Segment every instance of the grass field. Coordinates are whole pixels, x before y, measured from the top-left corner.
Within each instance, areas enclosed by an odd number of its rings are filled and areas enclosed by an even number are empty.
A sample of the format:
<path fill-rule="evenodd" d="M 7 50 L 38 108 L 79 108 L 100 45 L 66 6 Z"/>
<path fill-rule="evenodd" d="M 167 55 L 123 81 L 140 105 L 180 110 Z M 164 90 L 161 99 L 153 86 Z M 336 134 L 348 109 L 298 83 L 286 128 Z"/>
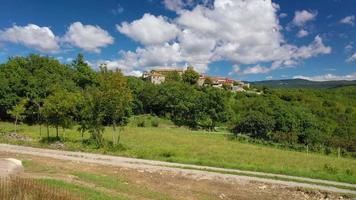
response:
<path fill-rule="evenodd" d="M 307 154 L 302 152 L 298 152 L 251 144 L 242 143 L 235 141 L 229 140 L 223 132 L 214 133 L 201 131 L 192 131 L 185 128 L 176 128 L 169 122 L 163 120 L 159 121 L 160 127 L 151 127 L 148 119 L 146 128 L 137 127 L 135 123 L 131 123 L 121 131 L 121 144 L 119 149 L 114 149 L 106 148 L 96 149 L 94 145 L 84 145 L 81 141 L 81 135 L 74 129 L 66 131 L 66 140 L 64 143 L 64 149 L 69 150 L 77 150 L 148 159 L 212 166 L 218 167 L 250 170 L 315 178 L 340 181 L 351 183 L 356 183 L 356 160 L 351 158 L 340 158 L 314 153 Z M 51 144 L 40 142 L 39 126 L 20 125 L 19 134 L 29 137 L 23 141 L 11 139 L 4 135 L 0 137 L 1 142 L 34 146 L 56 148 Z M 6 133 L 13 131 L 13 124 L 2 122 L 0 124 L 0 132 Z M 105 139 L 112 140 L 111 129 L 107 128 L 105 132 Z M 45 128 L 42 127 L 42 137 L 46 136 Z M 51 135 L 54 136 L 55 130 L 51 129 Z M 85 138 L 89 137 L 88 133 Z"/>

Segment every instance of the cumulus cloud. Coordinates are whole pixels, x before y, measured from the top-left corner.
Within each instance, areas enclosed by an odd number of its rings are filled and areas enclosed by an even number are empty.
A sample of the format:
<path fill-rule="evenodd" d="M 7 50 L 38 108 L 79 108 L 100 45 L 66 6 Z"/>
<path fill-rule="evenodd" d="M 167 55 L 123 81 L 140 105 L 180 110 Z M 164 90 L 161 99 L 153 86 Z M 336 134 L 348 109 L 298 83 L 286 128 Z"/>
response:
<path fill-rule="evenodd" d="M 312 81 L 329 81 L 346 80 L 356 80 L 356 73 L 351 73 L 353 74 L 343 75 L 339 75 L 329 74 L 313 76 L 304 76 L 300 75 L 292 77 L 295 79 L 304 79 Z"/>
<path fill-rule="evenodd" d="M 165 42 L 169 41 L 177 37 L 179 30 L 176 25 L 168 22 L 164 17 L 160 16 L 157 17 L 150 14 L 146 14 L 140 19 L 134 21 L 130 23 L 124 22 L 120 25 L 117 25 L 117 30 L 122 33 L 131 38 L 145 45 L 161 44 Z"/>
<path fill-rule="evenodd" d="M 268 76 L 264 78 L 267 80 L 272 80 L 273 78 L 273 76 Z"/>
<path fill-rule="evenodd" d="M 316 36 L 313 42 L 307 46 L 302 46 L 295 51 L 292 56 L 292 57 L 301 59 L 305 59 L 310 58 L 316 56 L 320 54 L 330 54 L 332 50 L 331 47 L 327 46 L 324 45 L 321 37 L 319 35 L 317 36 Z"/>
<path fill-rule="evenodd" d="M 300 27 L 304 26 L 308 21 L 310 21 L 314 20 L 317 15 L 317 12 L 315 11 L 311 11 L 304 10 L 300 11 L 296 11 L 292 22 L 293 22 L 294 25 Z"/>
<path fill-rule="evenodd" d="M 325 45 L 319 35 L 310 44 L 299 47 L 286 42 L 281 32 L 278 14 L 279 6 L 270 0 L 263 1 L 259 0 L 215 0 L 213 6 L 206 6 L 199 4 L 191 9 L 180 9 L 177 13 L 177 17 L 170 21 L 163 17 L 157 17 L 147 14 L 142 18 L 130 23 L 126 22 L 117 27 L 120 32 L 143 44 L 143 47 L 139 47 L 134 51 L 121 52 L 121 59 L 116 60 L 126 69 L 137 70 L 145 70 L 157 66 L 183 66 L 187 63 L 194 65 L 201 72 L 207 71 L 210 63 L 218 61 L 230 61 L 238 66 L 242 64 L 253 66 L 240 71 L 247 73 L 264 73 L 286 66 L 295 66 L 300 60 L 332 52 L 330 47 Z M 304 24 L 316 17 L 316 12 L 300 11 L 302 17 L 296 17 L 296 24 Z M 164 34 L 166 28 L 171 31 Z M 309 17 L 305 12 L 310 14 L 314 17 Z M 265 63 L 273 63 L 270 67 Z M 265 65 L 263 67 L 257 64 Z"/>
<path fill-rule="evenodd" d="M 174 11 L 180 10 L 187 6 L 192 6 L 194 2 L 193 0 L 164 0 L 163 3 L 167 9 Z"/>
<path fill-rule="evenodd" d="M 261 65 L 255 65 L 257 66 L 249 67 L 248 67 L 241 72 L 241 75 L 258 74 L 265 73 L 269 73 L 267 72 L 271 71 L 271 69 L 267 67 L 259 66 Z"/>
<path fill-rule="evenodd" d="M 105 30 L 104 30 L 98 26 L 90 25 L 84 25 L 80 22 L 76 22 L 71 24 L 63 38 L 63 41 L 67 42 L 74 46 L 85 50 L 86 51 L 99 53 L 100 52 L 100 48 L 105 47 L 109 45 L 114 43 L 114 38 Z"/>
<path fill-rule="evenodd" d="M 353 26 L 355 21 L 355 16 L 353 15 L 349 16 L 347 16 L 339 21 L 341 22 L 339 23 L 351 25 Z"/>
<path fill-rule="evenodd" d="M 58 40 L 49 27 L 41 27 L 37 25 L 33 24 L 29 24 L 26 26 L 19 26 L 15 25 L 0 32 L 0 41 L 10 42 L 23 45 L 27 47 L 35 49 L 42 52 L 53 52 L 59 50 Z"/>
<path fill-rule="evenodd" d="M 346 62 L 352 62 L 356 60 L 356 53 L 355 53 L 352 55 L 347 59 L 346 58 Z"/>
<path fill-rule="evenodd" d="M 309 32 L 303 29 L 302 29 L 297 33 L 297 37 L 301 38 L 304 37 L 308 36 L 309 34 Z"/>

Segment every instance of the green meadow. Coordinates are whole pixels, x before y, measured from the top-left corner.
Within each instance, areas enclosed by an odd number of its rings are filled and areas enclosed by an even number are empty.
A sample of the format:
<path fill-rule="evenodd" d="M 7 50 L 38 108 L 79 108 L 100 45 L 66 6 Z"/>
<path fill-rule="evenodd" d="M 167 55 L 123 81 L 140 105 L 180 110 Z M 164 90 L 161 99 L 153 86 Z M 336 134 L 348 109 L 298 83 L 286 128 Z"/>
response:
<path fill-rule="evenodd" d="M 65 131 L 66 138 L 64 139 L 63 131 L 60 132 L 62 147 L 65 150 L 76 151 L 81 151 L 155 160 L 202 165 L 226 168 L 249 170 L 323 179 L 352 183 L 356 183 L 356 160 L 351 158 L 339 158 L 335 156 L 313 153 L 300 152 L 261 145 L 245 143 L 229 139 L 228 132 L 221 131 L 215 132 L 195 131 L 182 127 L 176 127 L 170 122 L 166 120 L 155 118 L 154 120 L 145 118 L 140 120 L 135 119 L 126 126 L 120 129 L 120 143 L 119 147 L 113 148 L 108 147 L 98 148 L 93 144 L 88 143 L 89 133 L 84 133 L 84 144 L 80 133 L 74 128 Z M 47 142 L 47 137 L 46 128 L 42 126 L 41 131 L 39 126 L 19 125 L 18 135 L 24 138 L 17 139 L 9 137 L 5 133 L 13 132 L 13 124 L 5 122 L 0 122 L 0 142 L 47 148 L 58 148 L 58 142 Z M 104 133 L 104 137 L 109 142 L 112 138 L 112 128 L 107 127 Z M 53 139 L 55 135 L 55 130 L 50 127 L 50 135 Z M 137 121 L 144 122 L 144 127 L 137 127 Z M 158 121 L 158 127 L 154 127 L 152 121 Z"/>

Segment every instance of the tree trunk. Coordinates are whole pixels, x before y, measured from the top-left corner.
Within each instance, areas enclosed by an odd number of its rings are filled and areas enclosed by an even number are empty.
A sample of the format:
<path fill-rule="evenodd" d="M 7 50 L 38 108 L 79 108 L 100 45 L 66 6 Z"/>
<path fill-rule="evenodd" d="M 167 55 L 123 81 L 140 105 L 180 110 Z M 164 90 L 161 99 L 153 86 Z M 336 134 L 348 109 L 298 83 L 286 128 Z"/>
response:
<path fill-rule="evenodd" d="M 113 146 L 115 147 L 117 145 L 115 136 L 116 128 L 116 124 L 117 123 L 113 122 L 113 130 L 112 134 Z"/>
<path fill-rule="evenodd" d="M 39 125 L 40 133 L 40 139 L 42 136 L 42 128 L 41 124 L 42 126 L 41 122 Z"/>
<path fill-rule="evenodd" d="M 59 134 L 58 125 L 56 125 L 56 138 L 59 139 Z"/>
<path fill-rule="evenodd" d="M 50 138 L 49 133 L 49 128 L 48 123 L 46 123 L 47 133 L 47 138 L 49 142 L 49 136 Z"/>
<path fill-rule="evenodd" d="M 18 118 L 16 116 L 15 121 L 15 133 L 17 133 L 17 124 Z"/>
<path fill-rule="evenodd" d="M 64 129 L 63 127 L 63 132 L 64 140 L 65 142 L 66 136 L 65 127 Z"/>
<path fill-rule="evenodd" d="M 81 128 L 80 130 L 82 142 L 84 142 L 83 131 Z"/>

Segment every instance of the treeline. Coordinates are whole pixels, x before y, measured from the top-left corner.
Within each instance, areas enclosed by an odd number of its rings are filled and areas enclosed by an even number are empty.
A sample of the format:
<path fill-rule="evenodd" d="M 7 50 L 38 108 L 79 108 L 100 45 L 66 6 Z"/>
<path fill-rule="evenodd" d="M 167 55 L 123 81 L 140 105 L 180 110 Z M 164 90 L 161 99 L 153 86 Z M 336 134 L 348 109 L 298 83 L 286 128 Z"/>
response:
<path fill-rule="evenodd" d="M 99 146 L 102 142 L 102 134 L 104 126 L 112 126 L 115 131 L 117 126 L 125 125 L 130 115 L 151 114 L 170 119 L 178 126 L 186 126 L 193 129 L 203 129 L 214 131 L 216 127 L 226 127 L 237 136 L 243 135 L 262 140 L 289 144 L 308 145 L 312 148 L 320 147 L 341 148 L 345 151 L 356 152 L 356 87 L 351 86 L 334 89 L 280 89 L 258 88 L 263 93 L 259 95 L 254 93 L 234 93 L 230 91 L 206 86 L 201 88 L 196 84 L 198 77 L 196 72 L 189 70 L 181 77 L 177 74 L 167 75 L 167 81 L 160 85 L 154 85 L 147 81 L 134 77 L 124 77 L 120 71 L 109 71 L 104 66 L 98 71 L 94 71 L 85 63 L 82 55 L 78 55 L 77 59 L 70 65 L 65 65 L 52 58 L 31 55 L 27 57 L 19 57 L 11 58 L 5 63 L 0 66 L 0 120 L 23 120 L 27 123 L 36 123 L 65 129 L 77 124 L 81 133 L 89 132 Z M 113 136 L 115 143 L 119 141 L 119 134 Z"/>
<path fill-rule="evenodd" d="M 10 58 L 7 63 L 0 65 L 0 120 L 7 120 L 13 119 L 15 122 L 15 132 L 16 130 L 16 125 L 20 120 L 30 124 L 43 124 L 47 127 L 48 139 L 49 135 L 48 126 L 55 127 L 57 140 L 59 137 L 59 129 L 61 128 L 65 136 L 65 129 L 71 128 L 75 125 L 79 125 L 78 128 L 82 135 L 86 132 L 90 132 L 92 140 L 99 146 L 104 144 L 103 135 L 104 127 L 110 125 L 114 129 L 113 134 L 113 145 L 118 144 L 119 136 L 116 132 L 116 127 L 125 123 L 130 112 L 132 98 L 131 93 L 127 85 L 126 79 L 120 71 L 110 71 L 104 66 L 97 72 L 92 69 L 84 60 L 83 56 L 80 53 L 71 65 L 65 65 L 52 58 L 35 55 L 31 55 L 27 57 L 18 57 Z"/>

